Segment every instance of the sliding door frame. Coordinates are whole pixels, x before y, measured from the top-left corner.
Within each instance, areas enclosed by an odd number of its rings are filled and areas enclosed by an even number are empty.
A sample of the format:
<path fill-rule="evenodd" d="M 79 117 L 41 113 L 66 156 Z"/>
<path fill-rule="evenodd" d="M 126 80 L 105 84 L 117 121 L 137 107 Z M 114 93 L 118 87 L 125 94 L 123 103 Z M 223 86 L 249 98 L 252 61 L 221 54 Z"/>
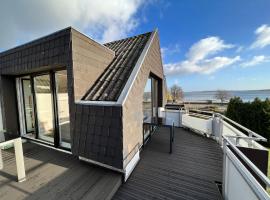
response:
<path fill-rule="evenodd" d="M 24 122 L 25 130 L 26 134 L 33 133 L 34 131 L 35 130 L 30 131 L 28 131 L 27 126 L 26 106 L 25 97 L 25 93 L 23 85 L 24 85 L 24 81 L 26 81 L 26 80 L 30 82 L 31 88 L 33 108 L 33 111 L 32 111 L 34 114 L 35 115 L 35 110 L 34 107 L 35 105 L 33 97 L 32 85 L 31 78 L 26 78 L 24 77 L 20 79 L 20 82 L 22 83 L 20 83 L 22 87 L 22 98 L 23 108 Z M 34 115 L 34 123 L 36 123 L 35 121 L 35 117 Z M 34 124 L 35 127 L 33 128 L 35 129 L 36 125 Z"/>
<path fill-rule="evenodd" d="M 53 146 L 56 148 L 59 148 L 70 151 L 70 148 L 61 146 L 60 132 L 59 128 L 59 121 L 57 91 L 56 84 L 56 72 L 64 70 L 68 70 L 65 68 L 60 68 L 56 70 L 49 70 L 35 73 L 27 74 L 26 74 L 22 76 L 18 76 L 16 77 L 21 79 L 21 87 L 22 85 L 22 80 L 25 79 L 25 76 L 29 76 L 31 78 L 26 80 L 30 80 L 31 87 L 33 98 L 33 103 L 35 127 L 35 139 L 40 140 L 41 143 L 44 143 L 39 137 L 38 119 L 36 96 L 35 88 L 34 77 L 45 75 L 49 75 L 50 79 L 50 89 L 52 93 L 52 99 L 53 109 L 52 107 L 53 115 L 53 127 L 54 135 L 53 139 L 54 139 L 53 143 L 49 142 Z M 26 118 L 24 98 L 22 104 L 23 102 L 24 112 L 24 124 L 27 135 Z M 21 95 L 25 94 L 24 93 L 23 87 L 22 90 Z M 47 141 L 45 142 L 47 145 Z"/>

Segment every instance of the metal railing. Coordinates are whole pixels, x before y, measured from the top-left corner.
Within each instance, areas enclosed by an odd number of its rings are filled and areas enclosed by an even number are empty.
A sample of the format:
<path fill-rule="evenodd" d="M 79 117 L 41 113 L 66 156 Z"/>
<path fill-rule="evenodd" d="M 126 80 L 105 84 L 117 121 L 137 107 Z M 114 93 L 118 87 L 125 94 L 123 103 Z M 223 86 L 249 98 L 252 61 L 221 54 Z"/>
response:
<path fill-rule="evenodd" d="M 224 199 L 234 199 L 242 197 L 246 200 L 253 200 L 258 199 L 269 200 L 270 198 L 267 192 L 258 181 L 252 174 L 251 171 L 267 186 L 265 187 L 270 187 L 270 181 L 268 177 L 253 163 L 250 160 L 246 155 L 239 150 L 239 148 L 230 141 L 231 136 L 223 137 L 223 188 L 222 190 Z M 237 184 L 238 190 L 233 189 L 230 185 L 234 183 Z M 242 180 L 242 178 L 247 185 L 240 184 Z M 234 173 L 232 167 L 237 168 Z M 247 193 L 241 193 L 243 189 Z M 248 166 L 250 170 L 248 170 L 246 166 Z M 238 172 L 240 176 L 236 176 Z M 253 138 L 248 138 L 251 139 Z"/>
<path fill-rule="evenodd" d="M 196 110 L 187 110 L 183 111 L 179 111 L 181 126 L 196 130 L 209 136 L 217 140 L 223 150 L 223 198 L 226 200 L 242 199 L 249 200 L 264 199 L 262 200 L 270 199 L 270 197 L 263 185 L 270 188 L 270 180 L 241 150 L 244 148 L 255 149 L 252 151 L 266 151 L 268 150 L 258 143 L 260 141 L 267 142 L 266 138 L 219 113 Z M 206 115 L 211 118 L 204 119 L 197 116 L 198 115 Z M 211 128 L 211 132 L 207 130 Z"/>
<path fill-rule="evenodd" d="M 248 137 L 255 137 L 254 139 L 256 138 L 257 141 L 262 141 L 266 142 L 267 140 L 267 139 L 258 134 L 251 130 L 245 127 L 238 123 L 223 115 L 218 113 L 213 114 L 217 116 L 218 116 L 224 120 L 227 121 L 241 129 L 247 132 L 248 133 Z"/>

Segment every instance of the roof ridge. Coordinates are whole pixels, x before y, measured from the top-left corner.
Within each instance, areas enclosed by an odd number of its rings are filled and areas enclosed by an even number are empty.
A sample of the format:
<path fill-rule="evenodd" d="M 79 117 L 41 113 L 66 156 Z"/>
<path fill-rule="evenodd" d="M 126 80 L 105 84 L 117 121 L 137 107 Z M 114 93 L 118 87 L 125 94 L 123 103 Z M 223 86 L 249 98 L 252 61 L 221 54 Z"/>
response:
<path fill-rule="evenodd" d="M 104 43 L 103 45 L 109 45 L 113 43 L 122 41 L 123 40 L 131 39 L 145 35 L 150 34 L 156 31 L 154 30 L 155 31 L 150 31 L 136 35 L 135 35 L 128 37 L 116 40 Z"/>

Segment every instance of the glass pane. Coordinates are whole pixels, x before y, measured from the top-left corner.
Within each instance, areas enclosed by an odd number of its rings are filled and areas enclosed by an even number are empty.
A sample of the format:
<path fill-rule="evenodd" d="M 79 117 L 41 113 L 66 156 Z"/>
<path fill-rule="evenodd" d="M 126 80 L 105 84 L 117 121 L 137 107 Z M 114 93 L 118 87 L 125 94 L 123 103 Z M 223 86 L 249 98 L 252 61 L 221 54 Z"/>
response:
<path fill-rule="evenodd" d="M 145 120 L 152 117 L 152 102 L 151 85 L 151 79 L 149 78 L 147 82 L 144 90 L 143 103 L 143 108 L 144 120 Z"/>
<path fill-rule="evenodd" d="M 50 76 L 48 75 L 44 75 L 40 76 L 34 77 L 34 83 L 35 91 L 36 103 L 38 122 L 39 138 L 48 141 L 53 142 L 54 140 L 54 122 L 53 107 L 52 96 L 50 80 Z"/>
<path fill-rule="evenodd" d="M 153 113 L 153 117 L 158 117 L 158 81 L 156 79 L 152 78 L 152 103 L 153 109 L 152 107 Z"/>
<path fill-rule="evenodd" d="M 35 131 L 34 130 L 34 114 L 33 103 L 33 99 L 32 92 L 31 83 L 29 79 L 23 79 L 22 82 L 23 91 L 24 109 L 25 115 L 26 127 L 26 131 L 27 133 Z"/>
<path fill-rule="evenodd" d="M 65 147 L 69 147 L 70 141 L 71 140 L 70 135 L 70 128 L 69 109 L 68 97 L 67 80 L 67 75 L 66 70 L 62 70 L 64 71 L 59 71 L 55 73 L 56 83 L 57 101 L 58 109 L 59 127 L 60 141 L 60 145 Z"/>

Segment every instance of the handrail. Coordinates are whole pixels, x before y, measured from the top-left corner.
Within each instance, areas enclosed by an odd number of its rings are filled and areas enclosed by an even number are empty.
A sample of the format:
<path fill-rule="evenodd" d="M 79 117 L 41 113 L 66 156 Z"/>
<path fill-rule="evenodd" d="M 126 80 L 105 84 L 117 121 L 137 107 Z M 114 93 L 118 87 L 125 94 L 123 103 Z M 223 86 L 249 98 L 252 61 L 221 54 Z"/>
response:
<path fill-rule="evenodd" d="M 221 114 L 217 113 L 214 114 L 221 117 L 221 118 L 226 120 L 237 126 L 242 129 L 246 131 L 251 135 L 248 136 L 254 136 L 258 138 L 259 138 L 260 141 L 265 141 L 266 143 L 267 139 L 258 134 L 251 130 L 232 120 L 229 118 Z"/>
<path fill-rule="evenodd" d="M 267 140 L 266 138 L 245 127 L 229 118 L 219 113 L 214 112 L 210 111 L 204 111 L 193 109 L 189 110 L 187 110 L 188 112 L 191 111 L 191 112 L 194 111 L 198 113 L 202 113 L 203 115 L 203 113 L 212 114 L 213 116 L 217 116 L 223 119 L 224 120 L 228 121 L 238 127 L 245 131 L 249 134 L 249 137 L 253 136 L 259 139 L 258 140 L 258 141 L 262 141 L 266 142 Z"/>
<path fill-rule="evenodd" d="M 212 115 L 216 113 L 209 111 L 204 111 L 196 109 L 188 109 L 189 112 L 194 112 L 203 114 L 207 114 Z"/>
<path fill-rule="evenodd" d="M 262 171 L 258 169 L 257 166 L 252 163 L 238 148 L 229 140 L 230 136 L 226 136 L 224 137 L 223 138 L 225 143 L 228 143 L 230 146 L 239 157 L 246 163 L 259 178 L 269 187 L 270 185 L 270 179 L 265 176 Z M 223 148 L 225 147 L 223 144 Z"/>
<path fill-rule="evenodd" d="M 237 135 L 239 136 L 227 136 L 227 137 L 239 139 L 245 139 L 249 140 L 260 141 L 260 138 L 249 137 L 247 136 L 243 136 Z"/>

